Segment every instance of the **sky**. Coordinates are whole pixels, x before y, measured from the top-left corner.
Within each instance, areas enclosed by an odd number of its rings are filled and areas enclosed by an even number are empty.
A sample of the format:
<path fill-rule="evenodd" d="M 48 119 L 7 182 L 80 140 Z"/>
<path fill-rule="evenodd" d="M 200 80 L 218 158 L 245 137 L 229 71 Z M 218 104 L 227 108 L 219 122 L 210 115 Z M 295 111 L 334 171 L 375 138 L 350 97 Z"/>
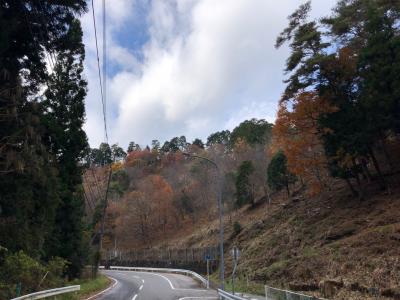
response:
<path fill-rule="evenodd" d="M 189 142 L 198 137 L 205 141 L 211 133 L 227 129 L 231 130 L 246 119 L 256 118 L 274 122 L 279 99 L 284 89 L 284 63 L 289 54 L 288 46 L 274 49 L 276 37 L 287 26 L 287 17 L 305 0 L 110 0 L 106 0 L 107 90 L 107 124 L 110 144 L 117 143 L 124 148 L 132 141 L 143 146 L 150 145 L 153 138 L 163 142 L 177 136 L 185 135 Z M 92 9 L 81 17 L 86 51 L 85 74 L 88 84 L 88 94 L 86 100 L 86 119 L 85 128 L 91 147 L 96 147 L 105 140 L 92 15 Z M 328 14 L 337 0 L 313 0 L 311 18 L 318 18 Z M 100 56 L 102 58 L 102 21 L 101 0 L 94 0 Z"/>

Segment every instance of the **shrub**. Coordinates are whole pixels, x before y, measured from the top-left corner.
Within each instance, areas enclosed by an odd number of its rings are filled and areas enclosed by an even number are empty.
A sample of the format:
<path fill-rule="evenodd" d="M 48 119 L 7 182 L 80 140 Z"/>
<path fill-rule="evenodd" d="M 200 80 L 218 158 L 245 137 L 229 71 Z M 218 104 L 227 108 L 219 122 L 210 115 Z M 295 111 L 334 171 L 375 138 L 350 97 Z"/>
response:
<path fill-rule="evenodd" d="M 241 224 L 237 221 L 235 221 L 233 225 L 233 228 L 234 236 L 238 235 L 241 232 L 242 228 Z"/>
<path fill-rule="evenodd" d="M 20 295 L 31 293 L 39 290 L 53 288 L 63 286 L 65 282 L 63 278 L 67 265 L 67 261 L 58 257 L 52 258 L 46 266 L 21 251 L 14 253 L 8 253 L 8 251 L 0 251 L 0 299 L 6 299 L 15 298 L 18 285 L 20 288 Z"/>
<path fill-rule="evenodd" d="M 45 268 L 37 261 L 28 256 L 22 251 L 6 256 L 2 267 L 1 265 L 0 284 L 2 289 L 0 292 L 0 299 L 6 299 L 13 298 L 18 284 L 21 283 L 21 295 L 35 291 L 46 272 Z"/>

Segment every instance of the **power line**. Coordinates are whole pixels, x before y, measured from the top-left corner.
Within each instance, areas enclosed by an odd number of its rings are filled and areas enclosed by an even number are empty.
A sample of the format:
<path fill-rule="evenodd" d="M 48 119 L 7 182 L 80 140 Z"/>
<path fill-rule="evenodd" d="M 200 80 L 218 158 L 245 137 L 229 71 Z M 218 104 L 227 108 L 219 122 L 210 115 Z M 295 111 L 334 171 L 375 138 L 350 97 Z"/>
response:
<path fill-rule="evenodd" d="M 106 9 L 105 0 L 102 1 L 103 15 L 103 90 L 104 100 L 103 107 L 103 111 L 105 126 L 105 131 L 106 141 L 108 145 L 108 138 L 106 118 L 107 107 L 106 86 L 106 76 L 107 78 L 106 69 L 107 64 L 106 47 L 107 43 L 106 42 Z M 104 232 L 106 212 L 108 205 L 108 197 L 110 185 L 112 174 L 112 168 L 110 162 L 106 189 L 104 203 L 102 219 L 100 231 L 100 241 L 99 246 L 100 252 L 102 249 L 102 243 Z"/>
<path fill-rule="evenodd" d="M 102 107 L 103 111 L 104 130 L 106 143 L 108 144 L 107 115 L 107 99 L 106 95 L 107 65 L 107 57 L 106 53 L 107 49 L 106 34 L 106 9 L 105 0 L 102 1 L 103 21 L 103 59 L 102 70 L 103 72 L 101 77 L 99 53 L 98 46 L 97 30 L 95 13 L 94 6 L 94 0 L 91 0 L 93 20 L 94 32 L 95 33 L 96 49 L 97 63 L 99 80 L 101 92 Z M 97 235 L 100 234 L 99 241 L 99 250 L 102 251 L 102 241 L 104 233 L 105 219 L 106 210 L 108 205 L 108 198 L 110 183 L 112 175 L 112 169 L 110 163 L 106 187 L 102 217 L 100 228 L 100 233 L 96 233 L 93 237 L 92 242 Z"/>
<path fill-rule="evenodd" d="M 106 34 L 106 9 L 105 0 L 102 1 L 103 11 L 103 82 L 104 108 L 104 115 L 107 116 L 107 83 L 107 71 L 106 73 L 107 67 L 107 55 L 106 47 L 107 43 Z M 107 122 L 107 118 L 105 118 L 106 138 L 107 143 L 108 143 Z"/>
<path fill-rule="evenodd" d="M 96 53 L 97 63 L 98 72 L 99 82 L 101 97 L 103 116 L 104 128 L 106 141 L 108 142 L 107 124 L 106 120 L 105 105 L 105 99 L 103 91 L 103 87 L 102 80 L 100 63 L 99 54 L 98 44 L 97 31 L 96 21 L 94 5 L 94 0 L 91 0 L 92 9 L 93 23 L 95 38 Z M 104 69 L 105 61 L 103 61 L 103 77 L 104 75 Z M 104 51 L 104 41 L 103 43 L 103 53 Z M 104 52 L 103 54 L 103 60 L 104 58 Z M 104 18 L 103 16 L 103 20 L 104 22 Z M 104 35 L 103 33 L 103 37 L 104 39 Z"/>

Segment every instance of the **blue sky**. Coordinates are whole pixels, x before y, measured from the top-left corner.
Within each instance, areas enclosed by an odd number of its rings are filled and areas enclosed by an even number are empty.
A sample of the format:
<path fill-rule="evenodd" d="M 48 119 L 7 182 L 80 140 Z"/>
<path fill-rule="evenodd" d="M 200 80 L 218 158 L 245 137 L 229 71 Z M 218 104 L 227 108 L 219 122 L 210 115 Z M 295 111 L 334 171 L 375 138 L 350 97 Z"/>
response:
<path fill-rule="evenodd" d="M 185 135 L 189 141 L 198 137 L 205 140 L 210 133 L 221 130 L 232 129 L 242 121 L 255 117 L 274 121 L 278 101 L 283 90 L 283 67 L 288 54 L 288 48 L 274 49 L 274 43 L 277 35 L 287 25 L 287 16 L 304 1 L 295 0 L 168 0 L 106 0 L 107 10 L 107 69 L 107 114 L 110 142 L 120 144 L 124 149 L 131 140 L 143 145 L 150 144 L 153 138 L 162 142 L 175 136 Z M 89 90 L 86 102 L 87 119 L 85 127 L 91 146 L 96 147 L 104 138 L 96 64 L 93 25 L 90 11 L 82 19 L 86 49 L 85 74 L 89 83 Z M 313 0 L 312 17 L 320 17 L 329 13 L 336 0 Z M 97 18 L 100 46 L 102 50 L 101 31 L 101 0 L 95 0 L 95 10 Z"/>

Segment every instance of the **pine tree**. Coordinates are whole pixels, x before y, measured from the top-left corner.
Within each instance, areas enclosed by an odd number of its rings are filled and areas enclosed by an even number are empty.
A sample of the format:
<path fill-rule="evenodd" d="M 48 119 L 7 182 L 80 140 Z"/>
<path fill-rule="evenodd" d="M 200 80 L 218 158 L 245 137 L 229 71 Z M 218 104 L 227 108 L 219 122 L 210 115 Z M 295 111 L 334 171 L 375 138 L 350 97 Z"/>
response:
<path fill-rule="evenodd" d="M 76 15 L 82 13 L 86 8 L 86 2 L 82 0 L 52 2 L 48 1 L 25 1 L 3 1 L 0 5 L 0 24 L 2 32 L 0 36 L 0 111 L 1 115 L 0 126 L 0 236 L 1 244 L 12 251 L 23 250 L 39 259 L 46 255 L 44 245 L 54 229 L 55 212 L 60 202 L 58 173 L 56 159 L 48 145 L 48 134 L 43 119 L 44 110 L 39 93 L 49 79 L 47 64 L 51 64 L 49 52 L 63 52 L 70 46 L 63 41 Z"/>
<path fill-rule="evenodd" d="M 289 185 L 295 181 L 295 176 L 288 171 L 287 165 L 287 161 L 286 157 L 282 151 L 278 151 L 272 158 L 267 170 L 267 175 L 268 185 L 273 189 L 279 191 L 285 188 L 287 192 L 288 196 L 290 196 L 290 192 Z"/>
<path fill-rule="evenodd" d="M 54 72 L 50 78 L 43 105 L 46 110 L 42 120 L 47 125 L 48 141 L 48 147 L 54 155 L 59 172 L 59 193 L 61 197 L 61 202 L 57 211 L 56 225 L 51 239 L 48 244 L 48 256 L 60 256 L 70 261 L 69 274 L 73 277 L 77 276 L 84 262 L 83 228 L 84 202 L 82 191 L 82 171 L 81 162 L 84 158 L 88 145 L 86 135 L 82 128 L 85 116 L 84 99 L 86 95 L 86 81 L 82 78 L 84 53 L 84 46 L 82 42 L 82 32 L 80 22 L 76 19 L 71 25 L 64 41 L 68 46 L 67 50 L 59 53 L 57 57 L 57 62 Z"/>
<path fill-rule="evenodd" d="M 237 172 L 235 181 L 236 191 L 235 196 L 236 194 L 236 203 L 237 207 L 240 207 L 247 203 L 254 204 L 254 198 L 253 187 L 250 181 L 250 176 L 254 171 L 255 169 L 251 161 L 243 161 L 240 165 Z"/>

